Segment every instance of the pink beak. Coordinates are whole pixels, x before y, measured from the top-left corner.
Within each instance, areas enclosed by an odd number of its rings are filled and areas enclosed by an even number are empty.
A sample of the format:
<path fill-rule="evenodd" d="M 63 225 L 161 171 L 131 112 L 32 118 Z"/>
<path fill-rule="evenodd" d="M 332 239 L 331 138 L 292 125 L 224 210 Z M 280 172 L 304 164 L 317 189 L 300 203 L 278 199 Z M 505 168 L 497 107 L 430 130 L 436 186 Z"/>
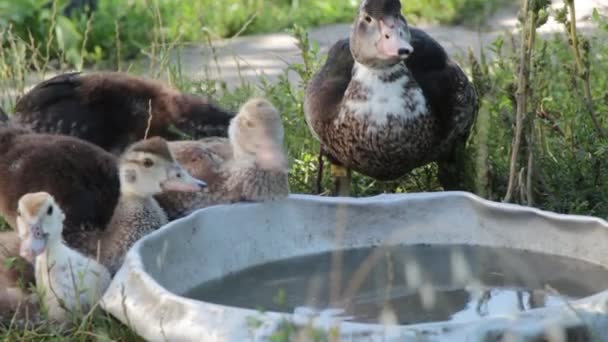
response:
<path fill-rule="evenodd" d="M 387 19 L 379 21 L 381 35 L 381 39 L 377 46 L 379 52 L 389 58 L 397 58 L 406 59 L 413 51 L 413 47 L 406 38 L 403 26 L 395 20 L 391 18 L 387 18 Z"/>
<path fill-rule="evenodd" d="M 46 240 L 44 236 L 40 227 L 36 226 L 32 226 L 30 230 L 31 234 L 27 238 L 21 242 L 20 247 L 20 256 L 27 260 L 28 262 L 33 263 L 35 258 L 39 255 L 43 253 L 46 247 Z"/>

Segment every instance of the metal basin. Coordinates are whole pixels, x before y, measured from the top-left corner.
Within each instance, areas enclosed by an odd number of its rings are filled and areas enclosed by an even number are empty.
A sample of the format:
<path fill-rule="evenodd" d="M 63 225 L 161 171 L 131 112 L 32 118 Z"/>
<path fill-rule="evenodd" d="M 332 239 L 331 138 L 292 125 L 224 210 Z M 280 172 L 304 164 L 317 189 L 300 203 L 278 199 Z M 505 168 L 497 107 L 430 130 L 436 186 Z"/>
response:
<path fill-rule="evenodd" d="M 309 326 L 333 334 L 346 341 L 534 341 L 544 338 L 550 341 L 567 340 L 608 340 L 608 291 L 601 290 L 578 299 L 512 314 L 491 315 L 466 321 L 443 321 L 414 324 L 382 324 L 359 322 L 312 311 L 280 312 L 276 311 L 260 312 L 256 309 L 223 305 L 187 298 L 185 294 L 202 284 L 254 266 L 295 257 L 363 247 L 420 245 L 440 246 L 465 245 L 512 249 L 574 259 L 601 266 L 608 265 L 608 223 L 597 218 L 561 215 L 530 208 L 487 201 L 471 194 L 460 192 L 442 192 L 402 195 L 384 195 L 366 198 L 331 198 L 295 194 L 280 202 L 214 206 L 198 211 L 187 217 L 173 222 L 139 241 L 134 245 L 103 299 L 102 307 L 146 339 L 152 341 L 265 341 L 288 321 L 297 326 Z"/>

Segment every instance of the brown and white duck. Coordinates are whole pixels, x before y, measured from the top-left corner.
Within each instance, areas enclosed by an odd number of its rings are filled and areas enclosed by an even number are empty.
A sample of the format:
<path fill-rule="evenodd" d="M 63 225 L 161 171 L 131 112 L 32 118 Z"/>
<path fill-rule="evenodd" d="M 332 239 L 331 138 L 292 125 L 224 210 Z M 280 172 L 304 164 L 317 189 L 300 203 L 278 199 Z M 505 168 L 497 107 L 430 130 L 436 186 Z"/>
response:
<path fill-rule="evenodd" d="M 363 0 L 351 30 L 350 38 L 339 41 L 330 49 L 326 63 L 307 85 L 305 103 L 305 114 L 307 122 L 314 136 L 321 141 L 324 150 L 332 162 L 379 180 L 393 180 L 418 167 L 434 161 L 439 161 L 443 180 L 448 183 L 450 169 L 442 162 L 452 162 L 457 156 L 457 152 L 465 143 L 475 119 L 479 107 L 476 91 L 461 68 L 448 57 L 444 49 L 423 31 L 409 27 L 401 12 L 400 0 Z M 450 188 L 453 184 L 443 184 Z"/>
<path fill-rule="evenodd" d="M 80 253 L 66 245 L 62 240 L 63 221 L 65 216 L 51 195 L 45 192 L 27 194 L 21 197 L 18 204 L 19 212 L 17 222 L 18 234 L 21 240 L 20 255 L 34 264 L 37 293 L 41 295 L 49 319 L 56 322 L 69 323 L 73 315 L 85 315 L 102 296 L 110 283 L 111 277 L 107 269 L 95 260 Z"/>
<path fill-rule="evenodd" d="M 194 138 L 202 138 L 212 136 L 226 136 L 229 123 L 234 114 L 224 110 L 207 99 L 181 92 L 157 81 L 116 72 L 78 73 L 62 73 L 35 86 L 17 102 L 12 120 L 16 123 L 29 128 L 38 133 L 47 133 L 71 135 L 93 143 L 117 155 L 123 152 L 127 146 L 144 138 L 149 124 L 148 136 L 160 136 L 170 140 L 183 139 L 182 132 Z"/>
<path fill-rule="evenodd" d="M 169 146 L 179 163 L 195 177 L 207 181 L 208 191 L 191 194 L 183 193 L 167 192 L 155 197 L 171 219 L 183 216 L 194 210 L 212 205 L 245 201 L 269 201 L 283 198 L 289 195 L 288 172 L 288 164 L 283 145 L 284 130 L 280 115 L 276 108 L 267 100 L 259 98 L 252 98 L 243 105 L 231 123 L 229 130 L 229 138 L 211 138 L 195 141 L 170 142 Z"/>

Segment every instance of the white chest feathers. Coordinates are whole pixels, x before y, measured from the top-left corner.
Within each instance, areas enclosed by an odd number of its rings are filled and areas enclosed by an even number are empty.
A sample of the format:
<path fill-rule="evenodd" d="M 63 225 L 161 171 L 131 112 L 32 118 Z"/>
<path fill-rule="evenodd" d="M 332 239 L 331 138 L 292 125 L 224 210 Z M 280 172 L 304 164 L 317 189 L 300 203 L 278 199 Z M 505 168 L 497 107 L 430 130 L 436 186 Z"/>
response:
<path fill-rule="evenodd" d="M 62 244 L 57 244 L 53 249 L 37 257 L 35 265 L 36 285 L 41 290 L 48 312 L 49 318 L 56 321 L 68 321 L 70 317 L 66 309 L 75 314 L 85 314 L 102 297 L 111 280 L 108 270 L 96 261 L 77 252 Z"/>
<path fill-rule="evenodd" d="M 355 62 L 352 79 L 346 92 L 343 106 L 340 113 L 341 119 L 346 115 L 354 115 L 361 119 L 371 120 L 377 125 L 386 125 L 389 116 L 410 120 L 428 113 L 427 103 L 422 91 L 416 83 L 410 81 L 411 73 L 402 63 L 387 69 L 372 69 Z"/>

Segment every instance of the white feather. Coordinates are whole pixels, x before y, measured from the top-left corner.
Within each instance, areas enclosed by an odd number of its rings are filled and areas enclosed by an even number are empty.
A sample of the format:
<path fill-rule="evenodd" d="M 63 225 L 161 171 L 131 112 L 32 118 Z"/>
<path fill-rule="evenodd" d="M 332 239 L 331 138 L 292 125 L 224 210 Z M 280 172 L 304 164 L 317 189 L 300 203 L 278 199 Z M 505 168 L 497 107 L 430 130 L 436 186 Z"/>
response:
<path fill-rule="evenodd" d="M 387 76 L 406 67 L 401 63 L 391 68 L 382 70 L 369 68 L 356 62 L 354 68 L 353 79 L 363 85 L 363 90 L 367 95 L 367 100 L 350 99 L 346 99 L 340 117 L 344 118 L 345 112 L 351 112 L 359 118 L 373 121 L 378 126 L 387 125 L 388 115 L 391 115 L 407 119 L 414 119 L 428 112 L 426 101 L 421 89 L 418 87 L 412 87 L 404 94 L 404 89 L 408 83 L 411 76 L 409 72 L 399 79 L 393 82 L 384 82 L 380 77 Z M 415 109 L 412 111 L 408 110 L 411 106 Z"/>

